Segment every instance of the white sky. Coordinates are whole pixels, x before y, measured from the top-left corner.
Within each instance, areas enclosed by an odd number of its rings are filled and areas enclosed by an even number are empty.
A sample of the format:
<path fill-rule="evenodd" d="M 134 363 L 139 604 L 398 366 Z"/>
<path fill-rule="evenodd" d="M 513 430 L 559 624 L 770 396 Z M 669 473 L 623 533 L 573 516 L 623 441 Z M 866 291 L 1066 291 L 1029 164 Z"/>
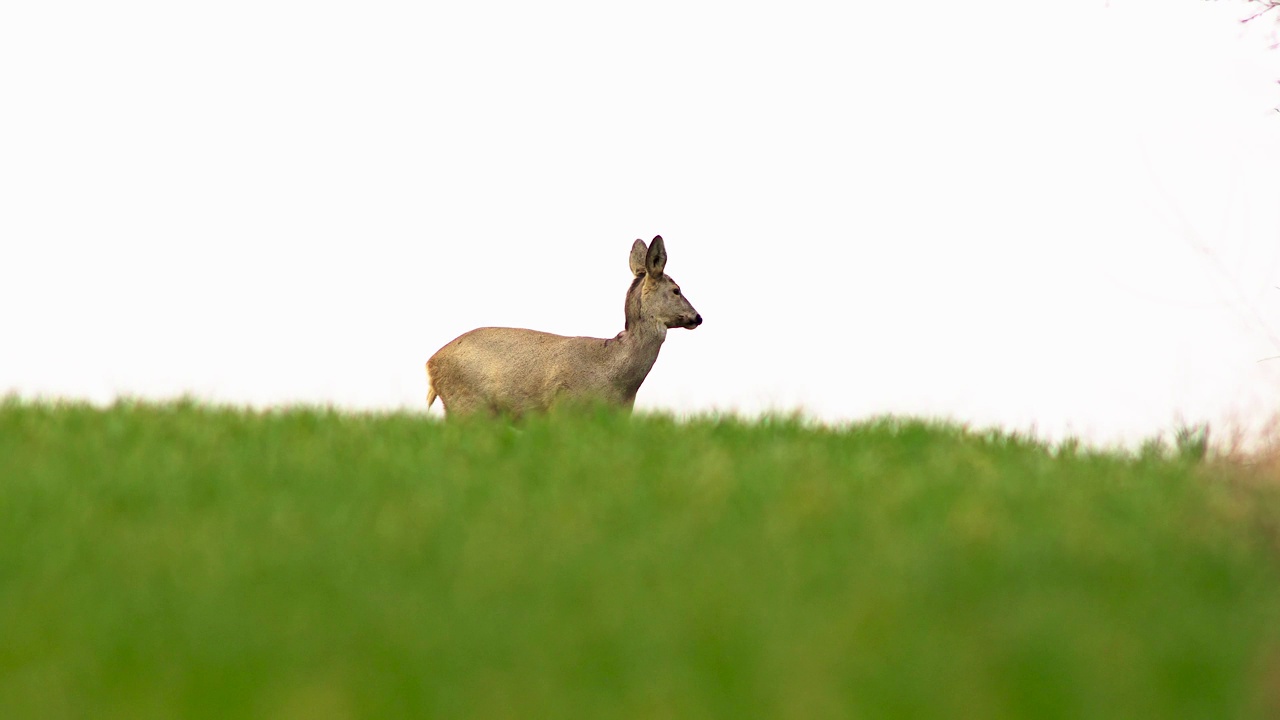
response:
<path fill-rule="evenodd" d="M 183 394 L 236 403 L 321 402 L 353 407 L 422 407 L 425 358 L 460 332 L 493 324 L 609 338 L 621 329 L 630 242 L 664 235 L 670 270 L 707 322 L 695 332 L 672 331 L 637 404 L 683 411 L 801 409 L 827 421 L 906 412 L 1106 441 L 1147 437 L 1182 420 L 1253 421 L 1280 408 L 1280 359 L 1280 314 L 1280 59 L 1269 20 L 1241 27 L 1247 4 L 1190 0 L 735 4 L 678 2 L 608 3 L 204 2 L 8 2 L 0 24 L 0 392 L 109 400 L 121 394 L 158 398 Z"/>

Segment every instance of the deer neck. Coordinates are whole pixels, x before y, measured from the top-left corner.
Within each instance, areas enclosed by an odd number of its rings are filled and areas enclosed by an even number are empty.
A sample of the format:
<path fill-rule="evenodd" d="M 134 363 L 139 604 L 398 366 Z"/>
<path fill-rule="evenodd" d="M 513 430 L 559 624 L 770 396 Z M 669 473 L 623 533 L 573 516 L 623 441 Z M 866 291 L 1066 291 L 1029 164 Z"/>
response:
<path fill-rule="evenodd" d="M 633 397 L 655 363 L 667 333 L 666 324 L 650 319 L 643 319 L 628 323 L 628 328 L 615 337 L 607 346 L 611 353 L 610 365 L 615 382 L 629 397 Z"/>

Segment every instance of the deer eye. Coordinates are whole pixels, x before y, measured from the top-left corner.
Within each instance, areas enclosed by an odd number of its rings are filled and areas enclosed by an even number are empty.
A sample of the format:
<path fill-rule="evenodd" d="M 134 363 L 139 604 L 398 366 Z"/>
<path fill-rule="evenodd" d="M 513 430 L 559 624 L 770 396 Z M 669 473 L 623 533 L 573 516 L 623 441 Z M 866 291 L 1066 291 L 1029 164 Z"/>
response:
<path fill-rule="evenodd" d="M 678 296 L 682 294 L 679 288 L 676 288 L 672 290 L 673 294 Z"/>

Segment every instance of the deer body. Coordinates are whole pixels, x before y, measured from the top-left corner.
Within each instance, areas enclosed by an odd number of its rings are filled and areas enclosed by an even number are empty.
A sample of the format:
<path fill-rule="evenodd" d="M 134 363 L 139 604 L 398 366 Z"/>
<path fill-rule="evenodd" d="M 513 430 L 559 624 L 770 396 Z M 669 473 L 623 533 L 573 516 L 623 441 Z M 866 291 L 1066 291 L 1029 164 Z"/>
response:
<path fill-rule="evenodd" d="M 695 328 L 703 321 L 672 279 L 663 273 L 667 255 L 660 235 L 648 246 L 638 239 L 633 245 L 630 260 L 634 278 L 626 298 L 626 328 L 614 338 L 568 337 L 526 329 L 486 327 L 463 334 L 440 349 L 427 361 L 428 407 L 440 396 L 448 414 L 479 412 L 520 414 L 545 410 L 561 400 L 599 401 L 627 408 L 633 407 L 637 392 L 657 358 L 669 327 Z"/>

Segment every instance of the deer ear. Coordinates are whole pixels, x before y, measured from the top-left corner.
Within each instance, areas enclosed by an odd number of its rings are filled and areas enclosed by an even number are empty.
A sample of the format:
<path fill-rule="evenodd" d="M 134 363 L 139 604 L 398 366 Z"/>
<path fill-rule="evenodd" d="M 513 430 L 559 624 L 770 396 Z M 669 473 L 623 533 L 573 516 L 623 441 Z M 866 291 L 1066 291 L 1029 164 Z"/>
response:
<path fill-rule="evenodd" d="M 645 263 L 646 269 L 650 276 L 655 277 L 661 276 L 665 267 L 667 256 L 663 240 L 661 236 L 655 236 L 649 245 Z"/>
<path fill-rule="evenodd" d="M 630 253 L 630 268 L 634 276 L 638 277 L 644 275 L 646 271 L 646 258 L 647 248 L 643 240 L 637 239 L 634 243 Z"/>

